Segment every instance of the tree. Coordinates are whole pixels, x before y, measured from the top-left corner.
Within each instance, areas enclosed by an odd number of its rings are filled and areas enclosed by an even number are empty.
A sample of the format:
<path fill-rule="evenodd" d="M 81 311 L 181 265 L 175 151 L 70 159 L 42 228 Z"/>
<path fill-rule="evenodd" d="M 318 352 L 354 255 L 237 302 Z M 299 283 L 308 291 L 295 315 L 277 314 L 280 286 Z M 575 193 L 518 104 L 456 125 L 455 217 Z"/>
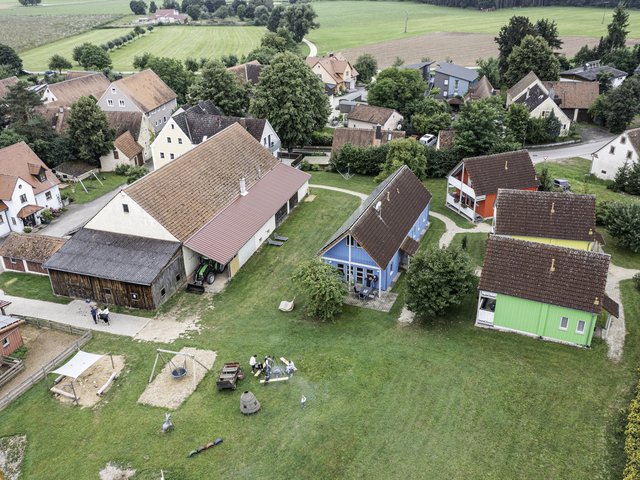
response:
<path fill-rule="evenodd" d="M 96 45 L 86 43 L 81 51 L 79 59 L 79 64 L 86 70 L 90 69 L 103 70 L 110 68 L 112 65 L 111 59 L 108 53 Z"/>
<path fill-rule="evenodd" d="M 499 88 L 501 85 L 501 78 L 500 73 L 499 62 L 497 58 L 493 57 L 489 57 L 488 59 L 479 59 L 475 62 L 478 67 L 478 74 L 479 78 L 486 76 L 489 81 L 494 88 Z"/>
<path fill-rule="evenodd" d="M 207 0 L 203 3 L 206 9 L 209 13 L 212 13 L 222 6 L 225 6 L 226 4 L 225 0 Z"/>
<path fill-rule="evenodd" d="M 240 5 L 239 5 L 236 12 L 239 19 L 239 20 L 244 21 L 245 19 L 246 7 L 247 6 L 242 4 Z"/>
<path fill-rule="evenodd" d="M 200 17 L 202 13 L 202 9 L 199 5 L 193 4 L 192 4 L 187 7 L 186 12 L 193 20 L 198 20 Z"/>
<path fill-rule="evenodd" d="M 386 160 L 381 169 L 380 174 L 375 178 L 378 182 L 382 181 L 398 169 L 404 165 L 408 166 L 416 176 L 422 180 L 426 179 L 427 165 L 426 148 L 414 139 L 398 139 L 387 143 L 388 147 Z"/>
<path fill-rule="evenodd" d="M 26 6 L 36 6 L 40 4 L 42 0 L 18 0 L 21 5 Z"/>
<path fill-rule="evenodd" d="M 541 19 L 536 22 L 534 29 L 535 28 L 536 33 L 546 41 L 551 49 L 555 50 L 559 50 L 564 42 L 559 38 L 559 35 L 557 25 L 555 21 L 546 19 Z"/>
<path fill-rule="evenodd" d="M 233 54 L 228 54 L 230 55 L 225 55 L 221 56 L 220 61 L 228 68 L 232 67 L 238 64 L 238 60 L 237 56 Z"/>
<path fill-rule="evenodd" d="M 459 305 L 467 294 L 471 293 L 476 285 L 475 267 L 470 256 L 459 247 L 439 248 L 432 246 L 425 251 L 419 252 L 412 259 L 407 275 L 407 307 L 420 317 L 430 317 L 441 316 L 452 306 Z"/>
<path fill-rule="evenodd" d="M 284 28 L 280 28 L 275 32 L 268 31 L 264 34 L 261 40 L 261 47 L 271 49 L 279 53 L 282 53 L 286 51 L 294 51 L 296 48 L 296 44 L 292 36 L 291 32 Z"/>
<path fill-rule="evenodd" d="M 368 101 L 370 105 L 380 106 L 389 108 L 393 108 L 405 116 L 410 116 L 411 105 L 418 100 L 422 99 L 427 88 L 427 83 L 423 80 L 418 71 L 406 69 L 400 70 L 396 68 L 388 68 L 381 71 L 376 77 L 376 81 L 371 84 L 368 89 Z"/>
<path fill-rule="evenodd" d="M 11 129 L 6 129 L 1 131 L 0 132 L 0 148 L 4 148 L 11 145 L 22 142 L 26 142 L 28 141 L 27 137 L 19 134 Z"/>
<path fill-rule="evenodd" d="M 22 70 L 22 66 L 23 64 L 21 59 L 15 51 L 15 50 L 7 45 L 0 43 L 0 65 L 4 66 L 14 75 L 18 75 Z"/>
<path fill-rule="evenodd" d="M 634 202 L 625 203 L 619 202 L 615 202 L 609 205 L 605 219 L 607 231 L 613 238 L 617 240 L 618 245 L 627 248 L 636 253 L 640 252 L 640 203 Z"/>
<path fill-rule="evenodd" d="M 310 4 L 296 4 L 288 7 L 284 12 L 284 25 L 292 33 L 293 37 L 296 42 L 301 42 L 305 35 L 312 29 L 319 28 L 319 24 L 314 19 L 318 16 Z"/>
<path fill-rule="evenodd" d="M 509 108 L 507 116 L 507 126 L 510 137 L 516 143 L 524 145 L 526 138 L 527 127 L 529 123 L 530 115 L 529 111 L 526 106 L 518 103 L 513 103 Z"/>
<path fill-rule="evenodd" d="M 267 25 L 269 18 L 269 12 L 266 6 L 262 5 L 256 7 L 254 15 L 254 25 L 260 26 Z"/>
<path fill-rule="evenodd" d="M 184 60 L 184 64 L 186 69 L 191 72 L 196 72 L 199 70 L 200 66 L 197 60 L 193 58 L 189 57 Z M 136 56 L 134 59 L 134 68 L 135 66 L 135 60 Z"/>
<path fill-rule="evenodd" d="M 142 0 L 132 0 L 129 5 L 132 12 L 136 15 L 145 15 L 147 6 L 145 2 Z"/>
<path fill-rule="evenodd" d="M 560 67 L 559 62 L 547 43 L 543 38 L 529 35 L 524 38 L 520 45 L 514 47 L 508 59 L 508 68 L 504 76 L 505 85 L 513 86 L 521 79 L 531 71 L 533 71 L 541 81 L 555 81 L 559 79 Z"/>
<path fill-rule="evenodd" d="M 541 191 L 553 191 L 554 187 L 553 181 L 551 176 L 547 165 L 545 164 L 542 168 L 539 176 L 539 180 L 540 184 L 539 189 Z"/>
<path fill-rule="evenodd" d="M 326 123 L 330 113 L 329 101 L 324 92 L 324 85 L 300 57 L 290 52 L 286 52 L 277 55 L 273 58 L 271 64 L 262 70 L 260 83 L 256 86 L 254 96 L 251 105 L 251 112 L 255 117 L 268 119 L 283 143 L 289 149 L 297 145 L 303 145 L 308 142 L 312 133 L 323 128 Z"/>
<path fill-rule="evenodd" d="M 115 130 L 110 127 L 105 114 L 99 107 L 94 99 L 90 97 L 81 97 L 77 102 L 72 105 L 68 123 L 68 134 L 73 146 L 77 159 L 95 165 L 99 165 L 99 160 L 101 156 L 110 152 L 113 148 L 113 141 L 115 138 Z"/>
<path fill-rule="evenodd" d="M 436 135 L 441 130 L 449 129 L 451 125 L 451 117 L 449 105 L 445 101 L 424 97 L 419 100 L 412 103 L 408 109 L 411 113 L 411 127 L 417 134 L 422 135 L 426 133 L 430 133 Z"/>
<path fill-rule="evenodd" d="M 178 96 L 178 104 L 186 103 L 188 90 L 194 80 L 193 74 L 185 68 L 181 61 L 177 59 L 166 57 L 160 57 L 150 56 L 146 64 L 146 68 L 153 70 Z"/>
<path fill-rule="evenodd" d="M 366 83 L 370 82 L 377 72 L 378 66 L 376 59 L 370 54 L 366 53 L 359 56 L 355 62 L 354 66 L 358 73 L 358 79 L 363 82 Z"/>
<path fill-rule="evenodd" d="M 276 32 L 282 25 L 284 20 L 283 18 L 286 7 L 280 4 L 274 7 L 271 11 L 269 19 L 267 23 L 267 29 L 272 32 Z"/>
<path fill-rule="evenodd" d="M 247 91 L 234 74 L 228 71 L 224 65 L 218 61 L 210 61 L 201 70 L 201 74 L 189 89 L 189 98 L 191 102 L 196 102 L 200 100 L 210 100 L 223 111 L 226 115 L 243 116 L 248 107 L 249 100 Z"/>
<path fill-rule="evenodd" d="M 637 114 L 640 114 L 640 76 L 635 75 L 628 78 L 617 88 L 612 90 L 604 95 L 600 95 L 596 101 L 589 110 L 589 112 L 595 120 L 605 124 L 612 133 L 620 133 L 625 130 Z"/>
<path fill-rule="evenodd" d="M 521 16 L 514 16 L 510 19 L 509 23 L 501 28 L 498 35 L 494 40 L 498 44 L 499 56 L 499 65 L 501 73 L 506 73 L 508 66 L 508 59 L 514 47 L 519 45 L 525 36 L 530 35 L 535 35 L 536 31 L 534 26 L 527 17 Z"/>
<path fill-rule="evenodd" d="M 223 5 L 216 10 L 213 15 L 218 18 L 223 19 L 227 18 L 230 14 L 229 9 L 230 8 L 225 5 Z"/>
<path fill-rule="evenodd" d="M 64 57 L 58 54 L 54 54 L 50 59 L 48 65 L 50 70 L 57 70 L 60 74 L 62 69 L 68 69 L 72 68 L 72 63 Z"/>
<path fill-rule="evenodd" d="M 626 39 L 629 32 L 627 29 L 629 25 L 629 14 L 625 9 L 625 5 L 621 2 L 615 8 L 611 23 L 607 27 L 607 35 L 604 40 L 603 44 L 605 51 L 611 51 L 615 49 L 624 48 L 626 44 Z"/>
<path fill-rule="evenodd" d="M 141 70 L 147 68 L 148 63 L 152 56 L 149 52 L 144 52 L 142 55 L 138 56 L 134 56 L 133 65 L 134 68 Z"/>
<path fill-rule="evenodd" d="M 149 12 L 152 13 L 156 13 L 157 9 L 157 5 L 156 5 L 155 1 L 152 0 L 149 5 Z"/>
<path fill-rule="evenodd" d="M 305 309 L 308 315 L 322 321 L 333 320 L 335 316 L 341 313 L 345 295 L 347 294 L 346 284 L 333 267 L 317 259 L 315 259 L 298 266 L 292 279 L 306 297 Z"/>
<path fill-rule="evenodd" d="M 8 87 L 8 93 L 6 94 L 0 107 L 0 128 L 7 126 L 22 134 L 22 130 L 28 131 L 26 125 L 33 119 L 39 116 L 36 110 L 43 103 L 40 95 L 29 89 L 29 85 L 26 81 L 21 81 L 16 84 Z"/>
<path fill-rule="evenodd" d="M 464 104 L 457 119 L 456 126 L 456 135 L 454 141 L 455 146 L 460 150 L 461 154 L 468 157 L 515 150 L 519 147 L 508 135 L 506 113 L 499 98 L 494 97 Z"/>

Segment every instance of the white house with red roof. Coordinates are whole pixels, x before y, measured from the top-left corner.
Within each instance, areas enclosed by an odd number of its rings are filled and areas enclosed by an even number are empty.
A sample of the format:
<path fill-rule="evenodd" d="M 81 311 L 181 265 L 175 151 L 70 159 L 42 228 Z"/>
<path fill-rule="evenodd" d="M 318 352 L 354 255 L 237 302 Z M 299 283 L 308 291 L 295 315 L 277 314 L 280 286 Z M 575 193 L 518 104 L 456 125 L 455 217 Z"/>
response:
<path fill-rule="evenodd" d="M 24 141 L 16 144 L 0 149 L 0 236 L 4 236 L 12 232 L 22 232 L 24 228 L 40 224 L 40 214 L 45 208 L 58 209 L 63 207 L 58 186 L 60 182 L 54 174 L 30 148 Z"/>

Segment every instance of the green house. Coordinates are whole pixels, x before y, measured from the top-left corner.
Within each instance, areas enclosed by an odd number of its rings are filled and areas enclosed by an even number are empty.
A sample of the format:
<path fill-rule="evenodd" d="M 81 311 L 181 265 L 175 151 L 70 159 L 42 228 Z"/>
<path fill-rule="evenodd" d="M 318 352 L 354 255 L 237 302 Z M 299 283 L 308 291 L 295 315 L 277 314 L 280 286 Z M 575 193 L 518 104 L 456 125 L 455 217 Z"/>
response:
<path fill-rule="evenodd" d="M 606 295 L 605 291 L 610 255 L 493 235 L 488 240 L 479 288 L 479 298 L 476 320 L 476 326 L 518 333 L 556 342 L 586 347 L 591 345 L 598 315 L 604 310 L 609 313 L 609 323 L 612 315 L 618 317 L 618 304 Z"/>
<path fill-rule="evenodd" d="M 498 235 L 503 235 L 524 240 L 590 251 L 599 251 L 604 241 L 596 229 L 596 199 L 594 195 L 588 195 L 559 192 L 530 191 L 507 189 L 499 189 L 495 205 L 493 223 L 493 232 Z"/>

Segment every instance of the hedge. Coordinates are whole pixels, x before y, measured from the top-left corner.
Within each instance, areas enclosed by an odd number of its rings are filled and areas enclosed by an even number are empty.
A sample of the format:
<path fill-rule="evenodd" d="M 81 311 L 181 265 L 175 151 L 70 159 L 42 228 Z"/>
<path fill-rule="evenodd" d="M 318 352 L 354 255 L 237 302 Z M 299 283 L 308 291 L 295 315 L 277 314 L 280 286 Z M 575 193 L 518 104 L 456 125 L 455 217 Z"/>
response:
<path fill-rule="evenodd" d="M 625 468 L 623 474 L 623 480 L 640 480 L 640 381 L 636 387 L 635 395 L 630 404 L 627 419 L 627 424 L 625 428 L 625 440 L 624 449 L 626 460 Z"/>

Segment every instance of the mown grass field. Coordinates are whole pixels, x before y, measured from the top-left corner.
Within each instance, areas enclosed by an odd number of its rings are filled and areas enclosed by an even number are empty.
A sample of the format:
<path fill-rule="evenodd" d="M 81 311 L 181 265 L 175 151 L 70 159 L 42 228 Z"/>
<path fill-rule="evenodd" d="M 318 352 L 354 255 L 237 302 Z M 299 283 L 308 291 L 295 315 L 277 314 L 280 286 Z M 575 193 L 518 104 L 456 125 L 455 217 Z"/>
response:
<path fill-rule="evenodd" d="M 308 35 L 309 40 L 315 43 L 321 53 L 437 32 L 461 32 L 497 34 L 500 28 L 514 15 L 528 16 L 533 22 L 542 17 L 557 21 L 560 36 L 581 36 L 598 37 L 606 34 L 606 27 L 611 19 L 613 6 L 605 11 L 605 18 L 603 23 L 603 9 L 562 7 L 503 9 L 492 12 L 482 12 L 477 10 L 452 8 L 407 2 L 379 1 L 323 1 L 313 2 L 321 27 Z M 630 10 L 629 40 L 640 38 L 640 11 Z M 409 17 L 407 32 L 404 34 L 405 14 Z"/>
<path fill-rule="evenodd" d="M 218 58 L 223 55 L 233 53 L 239 56 L 244 55 L 259 45 L 261 38 L 265 31 L 263 27 L 190 27 L 176 26 L 158 28 L 110 53 L 115 71 L 132 71 L 134 57 L 146 52 L 159 56 L 171 57 L 183 60 L 189 57 L 200 58 Z M 39 71 L 46 70 L 49 59 L 54 53 L 58 53 L 70 59 L 74 47 L 85 42 L 101 44 L 130 32 L 131 28 L 96 29 L 76 36 L 63 39 L 28 51 L 21 54 L 26 69 Z"/>
<path fill-rule="evenodd" d="M 131 13 L 129 6 L 129 1 L 125 0 L 43 0 L 41 5 L 34 7 L 25 7 L 19 4 L 18 0 L 0 0 L 0 16 L 39 16 L 62 15 L 88 15 L 105 14 L 122 15 Z"/>
<path fill-rule="evenodd" d="M 69 194 L 73 198 L 73 202 L 79 204 L 87 203 L 125 184 L 127 180 L 127 176 L 117 175 L 112 172 L 102 172 L 98 174 L 100 182 L 93 177 L 83 181 L 84 186 L 87 190 L 86 193 L 80 184 L 69 184 L 63 191 Z"/>
<path fill-rule="evenodd" d="M 71 300 L 70 298 L 54 296 L 52 291 L 50 282 L 47 276 L 28 274 L 10 271 L 4 271 L 0 276 L 0 288 L 6 295 L 29 298 L 63 304 L 68 304 Z"/>
<path fill-rule="evenodd" d="M 158 345 L 98 333 L 84 350 L 125 355 L 126 371 L 95 409 L 84 409 L 58 403 L 40 383 L 0 415 L 0 436 L 27 433 L 28 444 L 22 479 L 94 478 L 109 460 L 138 469 L 137 479 L 156 479 L 162 467 L 168 480 L 203 478 L 366 478 L 370 479 L 415 478 L 445 479 L 458 478 L 619 478 L 622 469 L 621 412 L 629 400 L 640 353 L 637 322 L 629 322 L 624 361 L 615 365 L 607 359 L 605 344 L 597 340 L 590 351 L 472 327 L 477 295 L 471 294 L 461 307 L 450 312 L 446 318 L 423 321 L 402 329 L 395 324 L 405 295 L 403 278 L 395 285 L 400 297 L 390 314 L 347 306 L 335 323 L 319 324 L 303 316 L 304 297 L 296 297 L 296 309 L 288 314 L 277 311 L 278 302 L 295 294 L 289 277 L 300 262 L 311 257 L 359 203 L 357 197 L 315 189 L 316 200 L 301 205 L 278 231 L 291 239 L 282 248 L 264 248 L 254 256 L 219 296 L 180 297 L 201 320 L 202 333 L 168 346 L 173 349 L 189 346 L 219 351 L 217 362 L 192 396 L 172 414 L 175 430 L 165 435 L 160 432 L 165 410 L 136 404 L 146 385 Z M 244 379 L 236 392 L 215 390 L 217 372 L 225 360 L 246 362 L 252 353 L 294 358 L 299 371 L 289 382 L 262 387 L 252 376 Z M 262 404 L 262 411 L 250 417 L 241 416 L 238 405 L 241 390 L 252 389 Z M 627 281 L 622 290 L 628 319 L 640 316 L 640 296 Z M 221 435 L 222 445 L 189 459 L 187 452 Z M 443 226 L 437 219 L 425 242 L 437 242 Z M 308 398 L 306 410 L 299 407 L 301 394 Z"/>

